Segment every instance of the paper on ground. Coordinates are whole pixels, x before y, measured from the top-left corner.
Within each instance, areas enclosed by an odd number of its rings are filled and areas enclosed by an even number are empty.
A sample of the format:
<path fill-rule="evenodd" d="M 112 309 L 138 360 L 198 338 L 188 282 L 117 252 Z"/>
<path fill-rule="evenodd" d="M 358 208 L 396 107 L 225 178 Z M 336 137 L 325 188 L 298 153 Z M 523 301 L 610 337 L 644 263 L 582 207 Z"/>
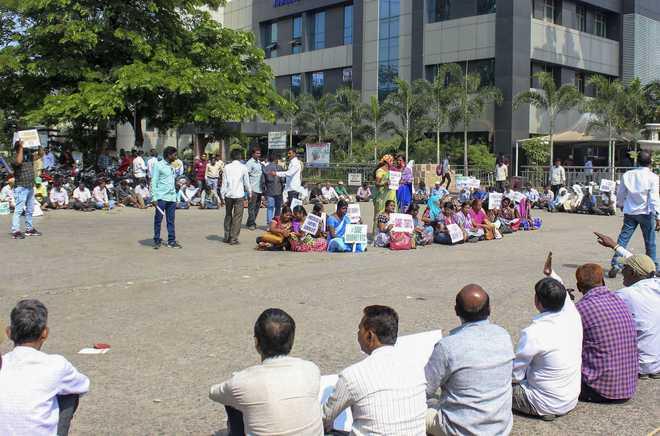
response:
<path fill-rule="evenodd" d="M 80 354 L 104 354 L 111 350 L 108 348 L 103 349 L 87 348 L 83 348 L 77 353 Z"/>

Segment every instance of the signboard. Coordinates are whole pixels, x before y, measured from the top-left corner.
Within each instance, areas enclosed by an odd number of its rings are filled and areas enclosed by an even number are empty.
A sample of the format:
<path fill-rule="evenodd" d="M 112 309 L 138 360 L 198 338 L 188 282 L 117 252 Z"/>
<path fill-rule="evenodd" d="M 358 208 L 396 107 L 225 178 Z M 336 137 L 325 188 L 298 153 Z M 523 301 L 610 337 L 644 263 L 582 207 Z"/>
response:
<path fill-rule="evenodd" d="M 268 132 L 268 148 L 271 150 L 281 150 L 287 148 L 287 132 Z"/>
<path fill-rule="evenodd" d="M 600 191 L 605 192 L 614 192 L 616 188 L 616 184 L 613 180 L 602 179 L 601 182 L 600 187 Z"/>
<path fill-rule="evenodd" d="M 467 189 L 478 189 L 480 186 L 480 180 L 473 177 L 460 176 L 456 178 L 456 186 L 458 190 Z"/>
<path fill-rule="evenodd" d="M 328 167 L 330 162 L 330 157 L 331 143 L 318 143 L 316 144 L 306 144 L 306 165 L 310 167 L 319 168 Z"/>
<path fill-rule="evenodd" d="M 414 233 L 414 222 L 412 216 L 407 214 L 392 213 L 388 223 L 393 225 L 392 231 L 410 233 Z"/>
<path fill-rule="evenodd" d="M 491 210 L 500 209 L 501 205 L 504 195 L 501 193 L 490 192 L 488 196 L 488 209 Z"/>
<path fill-rule="evenodd" d="M 362 174 L 360 173 L 348 173 L 348 185 L 351 186 L 361 186 L 362 182 Z"/>
<path fill-rule="evenodd" d="M 310 213 L 306 218 L 301 228 L 302 232 L 308 233 L 312 235 L 316 235 L 320 226 L 322 223 L 322 217 L 317 216 Z"/>
<path fill-rule="evenodd" d="M 365 244 L 368 243 L 368 232 L 367 225 L 353 224 L 347 224 L 344 238 L 344 242 L 348 244 L 357 243 Z"/>
<path fill-rule="evenodd" d="M 398 171 L 389 171 L 389 189 L 392 190 L 396 190 L 399 188 L 401 179 L 402 177 L 402 172 Z"/>
<path fill-rule="evenodd" d="M 303 204 L 304 204 L 302 200 L 295 198 L 294 197 L 291 201 L 291 205 L 290 206 L 292 211 L 298 206 L 303 206 Z"/>
<path fill-rule="evenodd" d="M 35 128 L 30 130 L 26 130 L 15 132 L 13 138 L 13 143 L 20 139 L 23 143 L 24 148 L 29 148 L 29 149 L 41 147 L 41 142 L 39 133 Z"/>
<path fill-rule="evenodd" d="M 360 222 L 361 216 L 360 205 L 356 203 L 354 204 L 349 204 L 348 207 L 347 214 L 349 217 L 351 221 L 351 223 L 356 224 Z"/>
<path fill-rule="evenodd" d="M 464 240 L 464 235 L 462 229 L 456 224 L 449 224 L 446 226 L 450 236 L 452 244 L 459 242 Z"/>

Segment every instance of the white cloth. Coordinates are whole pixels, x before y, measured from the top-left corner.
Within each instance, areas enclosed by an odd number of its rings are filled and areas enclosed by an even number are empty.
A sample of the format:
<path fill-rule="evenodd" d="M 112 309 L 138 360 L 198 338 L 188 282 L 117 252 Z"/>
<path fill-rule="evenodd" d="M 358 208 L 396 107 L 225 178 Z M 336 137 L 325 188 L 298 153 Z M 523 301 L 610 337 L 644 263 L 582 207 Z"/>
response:
<path fill-rule="evenodd" d="M 498 165 L 496 165 L 496 181 L 506 181 L 508 176 L 508 169 L 507 165 L 503 163 L 504 164 Z"/>
<path fill-rule="evenodd" d="M 335 390 L 323 407 L 323 417 L 326 428 L 331 427 L 336 417 L 345 409 L 350 407 L 353 419 L 352 435 L 358 436 L 369 435 L 387 435 L 426 436 L 426 381 L 423 368 L 417 368 L 399 355 L 392 346 L 384 346 L 375 350 L 365 359 L 347 368 L 340 373 Z"/>
<path fill-rule="evenodd" d="M 320 370 L 314 363 L 293 357 L 283 356 L 264 360 L 261 365 L 256 365 L 236 373 L 224 383 L 212 386 L 209 395 L 212 400 L 241 411 L 243 415 L 246 435 L 323 435 L 323 431 L 318 397 L 320 388 Z"/>
<path fill-rule="evenodd" d="M 329 201 L 335 199 L 339 199 L 338 195 L 333 187 L 325 187 L 325 186 L 321 188 L 321 190 L 322 196 L 327 200 Z"/>
<path fill-rule="evenodd" d="M 56 435 L 59 416 L 59 409 L 57 395 L 82 394 L 88 392 L 90 383 L 88 378 L 76 370 L 64 357 L 57 355 L 49 355 L 30 347 L 19 346 L 3 356 L 0 374 L 0 435 Z"/>
<path fill-rule="evenodd" d="M 526 192 L 525 195 L 529 201 L 534 202 L 535 202 L 539 201 L 540 197 L 539 193 L 536 189 L 532 188 Z"/>
<path fill-rule="evenodd" d="M 563 309 L 557 312 L 543 312 L 534 317 L 531 325 L 522 330 L 513 365 L 513 380 L 519 382 L 532 405 L 540 415 L 563 415 L 575 408 L 581 388 L 581 362 L 583 331 L 580 315 L 567 292 Z"/>
<path fill-rule="evenodd" d="M 88 202 L 91 198 L 91 194 L 89 189 L 85 187 L 84 190 L 81 191 L 79 187 L 73 191 L 73 198 L 83 203 Z"/>
<path fill-rule="evenodd" d="M 636 326 L 640 365 L 640 374 L 655 374 L 660 373 L 660 279 L 652 278 L 640 281 L 628 287 L 616 291 L 617 295 L 623 299 L 632 314 Z"/>
<path fill-rule="evenodd" d="M 0 201 L 11 202 L 9 203 L 14 204 L 14 196 L 12 187 L 8 185 L 5 185 L 0 191 Z"/>
<path fill-rule="evenodd" d="M 55 188 L 51 189 L 49 198 L 51 203 L 61 205 L 69 205 L 69 199 L 67 191 L 63 188 L 58 189 Z"/>
<path fill-rule="evenodd" d="M 248 171 L 245 165 L 236 160 L 225 166 L 224 171 L 224 176 L 222 180 L 221 191 L 221 198 L 226 198 L 239 199 L 244 197 L 245 193 L 251 193 L 251 189 Z"/>
<path fill-rule="evenodd" d="M 133 160 L 133 174 L 135 178 L 145 178 L 147 174 L 147 166 L 145 163 L 144 159 L 140 156 L 136 156 Z"/>
<path fill-rule="evenodd" d="M 153 169 L 153 167 L 158 160 L 158 157 L 154 156 L 152 157 L 150 157 L 147 161 L 147 173 L 149 177 L 151 177 Z"/>
<path fill-rule="evenodd" d="M 150 191 L 148 187 L 143 187 L 139 185 L 137 185 L 134 189 L 135 194 L 139 195 L 142 199 L 146 199 L 150 197 Z"/>
<path fill-rule="evenodd" d="M 566 180 L 565 170 L 562 165 L 557 166 L 553 165 L 550 170 L 550 185 L 560 185 L 565 184 Z"/>
<path fill-rule="evenodd" d="M 105 204 L 109 202 L 108 200 L 108 196 L 107 191 L 104 187 L 102 190 L 100 186 L 97 186 L 93 189 L 92 194 L 93 198 L 95 202 L 99 203 L 103 203 Z"/>
<path fill-rule="evenodd" d="M 655 174 L 647 167 L 640 167 L 626 172 L 621 177 L 617 193 L 617 206 L 623 209 L 624 214 L 633 215 L 637 215 L 660 214 L 659 177 Z"/>
<path fill-rule="evenodd" d="M 301 183 L 302 177 L 302 167 L 299 158 L 295 157 L 290 160 L 287 171 L 278 171 L 276 175 L 279 177 L 285 177 L 286 181 L 284 191 L 288 192 L 291 191 L 299 191 L 302 185 Z"/>

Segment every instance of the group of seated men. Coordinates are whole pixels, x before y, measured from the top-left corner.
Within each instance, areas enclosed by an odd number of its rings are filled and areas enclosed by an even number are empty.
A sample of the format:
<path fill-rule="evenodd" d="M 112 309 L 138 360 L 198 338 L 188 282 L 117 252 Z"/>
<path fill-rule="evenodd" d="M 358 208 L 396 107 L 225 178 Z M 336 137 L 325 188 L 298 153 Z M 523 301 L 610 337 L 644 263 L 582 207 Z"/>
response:
<path fill-rule="evenodd" d="M 534 304 L 539 313 L 521 333 L 515 351 L 508 331 L 489 321 L 491 306 L 488 293 L 477 284 L 465 285 L 455 297 L 455 312 L 461 324 L 438 342 L 424 367 L 413 365 L 396 350 L 399 316 L 393 308 L 378 305 L 365 307 L 358 328 L 358 344 L 367 357 L 340 372 L 335 388 L 323 405 L 319 406 L 320 370 L 313 362 L 289 356 L 295 341 L 295 320 L 281 308 L 264 310 L 254 325 L 254 343 L 262 363 L 236 373 L 225 382 L 210 387 L 210 398 L 226 406 L 230 435 L 302 434 L 317 435 L 333 432 L 333 422 L 344 410 L 351 409 L 353 434 L 409 435 L 482 434 L 509 434 L 513 426 L 512 411 L 550 421 L 571 412 L 579 402 L 622 403 L 634 397 L 639 379 L 660 379 L 660 284 L 653 261 L 645 255 L 632 255 L 605 235 L 597 234 L 599 243 L 623 255 L 623 289 L 613 292 L 606 287 L 602 267 L 589 263 L 576 268 L 577 288 L 583 296 L 574 305 L 572 292 L 553 271 L 551 254 L 544 268 L 545 277 L 534 285 Z M 0 434 L 65 434 L 80 396 L 88 391 L 90 381 L 62 357 L 40 351 L 49 334 L 46 307 L 37 300 L 22 300 L 12 311 L 7 333 L 16 347 L 0 360 Z"/>
<path fill-rule="evenodd" d="M 344 183 L 340 180 L 334 188 L 328 180 L 322 188 L 320 183 L 316 185 L 309 190 L 309 201 L 313 203 L 319 202 L 325 204 L 332 203 L 336 203 L 342 200 L 348 202 L 352 202 L 353 198 L 349 193 Z"/>

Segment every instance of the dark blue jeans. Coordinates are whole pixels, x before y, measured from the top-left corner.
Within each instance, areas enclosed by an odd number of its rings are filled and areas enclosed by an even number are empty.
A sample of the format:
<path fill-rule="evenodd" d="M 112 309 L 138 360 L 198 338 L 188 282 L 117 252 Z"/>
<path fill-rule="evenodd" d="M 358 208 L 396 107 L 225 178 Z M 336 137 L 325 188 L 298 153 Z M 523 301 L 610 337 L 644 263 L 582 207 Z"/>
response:
<path fill-rule="evenodd" d="M 641 215 L 629 215 L 625 214 L 623 224 L 617 243 L 622 247 L 627 248 L 628 244 L 634 233 L 638 225 L 641 229 L 645 245 L 646 254 L 655 262 L 657 271 L 658 265 L 656 255 L 655 214 Z M 618 261 L 619 255 L 615 253 L 612 259 L 611 263 L 613 267 L 620 268 Z"/>
<path fill-rule="evenodd" d="M 168 243 L 172 243 L 176 241 L 175 232 L 175 220 L 176 202 L 158 200 L 157 203 L 158 208 L 165 212 L 168 235 Z M 154 243 L 161 243 L 162 241 L 160 237 L 161 225 L 163 217 L 162 213 L 157 209 L 155 210 L 154 225 Z"/>

